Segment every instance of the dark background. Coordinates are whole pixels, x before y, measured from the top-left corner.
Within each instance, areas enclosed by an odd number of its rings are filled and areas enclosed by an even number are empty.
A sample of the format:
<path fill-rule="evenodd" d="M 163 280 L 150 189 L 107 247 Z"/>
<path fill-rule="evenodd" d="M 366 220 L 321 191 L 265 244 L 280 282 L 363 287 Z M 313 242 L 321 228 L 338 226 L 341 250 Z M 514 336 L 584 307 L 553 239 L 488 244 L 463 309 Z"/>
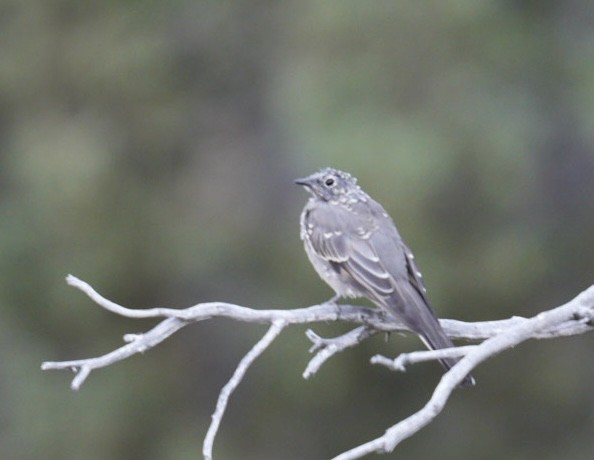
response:
<path fill-rule="evenodd" d="M 71 372 L 39 371 L 40 362 L 96 356 L 121 345 L 122 334 L 148 330 L 155 322 L 123 319 L 103 311 L 63 282 L 69 272 L 91 283 L 106 296 L 128 307 L 186 307 L 202 301 L 221 300 L 258 308 L 293 308 L 321 302 L 332 294 L 309 265 L 298 237 L 298 217 L 307 195 L 291 181 L 329 164 L 349 171 L 389 211 L 418 258 L 439 316 L 473 321 L 532 315 L 567 301 L 592 283 L 594 256 L 594 13 L 588 1 L 266 1 L 148 1 L 0 0 L 0 458 L 5 459 L 197 459 L 218 393 L 243 355 L 264 332 L 266 327 L 216 320 L 190 326 L 150 352 L 93 373 L 79 393 L 69 391 Z M 441 373 L 437 364 L 418 365 L 401 375 L 368 365 L 370 355 L 422 348 L 417 338 L 378 337 L 331 360 L 310 382 L 300 377 L 310 356 L 303 326 L 286 332 L 250 370 L 230 404 L 215 446 L 216 459 L 325 459 L 376 436 L 426 403 Z M 436 422 L 398 448 L 399 459 L 591 459 L 594 451 L 594 367 L 591 335 L 559 340 L 527 343 L 480 366 L 475 372 L 477 388 L 456 393 Z M 314 330 L 328 336 L 348 330 L 346 325 L 318 325 Z"/>

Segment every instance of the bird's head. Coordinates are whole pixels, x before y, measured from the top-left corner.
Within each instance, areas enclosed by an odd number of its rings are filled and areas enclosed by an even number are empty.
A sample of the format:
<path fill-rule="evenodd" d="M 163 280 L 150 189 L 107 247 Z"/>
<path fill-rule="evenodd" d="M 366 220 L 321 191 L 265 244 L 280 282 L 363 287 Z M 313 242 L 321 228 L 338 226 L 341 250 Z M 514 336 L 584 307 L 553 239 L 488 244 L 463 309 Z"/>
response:
<path fill-rule="evenodd" d="M 339 200 L 343 197 L 348 199 L 351 195 L 359 193 L 360 189 L 357 184 L 357 179 L 348 173 L 332 168 L 324 168 L 308 176 L 295 180 L 295 183 L 303 186 L 316 198 L 326 201 L 332 201 Z"/>

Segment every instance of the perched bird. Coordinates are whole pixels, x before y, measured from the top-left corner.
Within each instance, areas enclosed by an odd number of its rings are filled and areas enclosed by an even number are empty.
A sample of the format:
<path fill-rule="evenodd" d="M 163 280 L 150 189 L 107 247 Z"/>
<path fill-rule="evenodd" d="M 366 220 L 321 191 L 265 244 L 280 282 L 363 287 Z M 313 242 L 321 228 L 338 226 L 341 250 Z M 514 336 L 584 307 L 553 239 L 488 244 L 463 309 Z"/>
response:
<path fill-rule="evenodd" d="M 443 330 L 427 298 L 425 286 L 411 250 L 404 243 L 394 223 L 382 206 L 363 191 L 357 184 L 357 179 L 345 172 L 331 168 L 325 168 L 305 178 L 297 179 L 296 183 L 305 187 L 312 195 L 303 210 L 300 221 L 300 234 L 310 261 L 319 275 L 336 293 L 332 301 L 342 297 L 366 297 L 383 310 L 396 317 L 421 338 L 429 349 L 449 348 L 454 346 Z M 446 369 L 450 369 L 459 359 L 445 359 L 440 361 Z M 474 380 L 469 374 L 461 384 L 465 386 L 474 384 Z"/>

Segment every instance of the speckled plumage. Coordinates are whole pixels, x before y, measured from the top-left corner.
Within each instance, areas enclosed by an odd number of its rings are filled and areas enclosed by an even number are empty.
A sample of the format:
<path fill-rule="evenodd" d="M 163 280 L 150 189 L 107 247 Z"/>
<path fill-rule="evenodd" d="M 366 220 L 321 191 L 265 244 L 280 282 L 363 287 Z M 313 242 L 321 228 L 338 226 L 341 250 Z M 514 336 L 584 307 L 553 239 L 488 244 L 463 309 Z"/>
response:
<path fill-rule="evenodd" d="M 394 223 L 382 206 L 365 193 L 357 184 L 357 179 L 345 172 L 332 168 L 325 168 L 296 182 L 306 188 L 312 194 L 303 211 L 300 218 L 301 238 L 310 261 L 321 278 L 334 289 L 338 297 L 366 297 L 386 312 L 397 317 L 412 331 L 419 335 L 426 345 L 432 349 L 448 348 L 454 346 L 443 330 L 427 298 L 422 276 L 414 260 L 413 254 L 403 241 Z M 441 362 L 447 370 L 456 363 L 457 359 L 446 359 Z M 468 376 L 463 384 L 473 384 L 473 378 Z"/>

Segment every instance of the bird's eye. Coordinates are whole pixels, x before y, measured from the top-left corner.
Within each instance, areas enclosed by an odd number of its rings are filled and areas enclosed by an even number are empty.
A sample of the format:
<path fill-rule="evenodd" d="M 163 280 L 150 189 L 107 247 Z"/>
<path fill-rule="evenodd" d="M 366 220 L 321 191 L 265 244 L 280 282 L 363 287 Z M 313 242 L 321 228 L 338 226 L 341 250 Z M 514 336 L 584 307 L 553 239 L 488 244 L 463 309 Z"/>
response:
<path fill-rule="evenodd" d="M 325 181 L 325 185 L 329 187 L 333 186 L 335 183 L 335 179 L 332 177 L 328 177 Z"/>

